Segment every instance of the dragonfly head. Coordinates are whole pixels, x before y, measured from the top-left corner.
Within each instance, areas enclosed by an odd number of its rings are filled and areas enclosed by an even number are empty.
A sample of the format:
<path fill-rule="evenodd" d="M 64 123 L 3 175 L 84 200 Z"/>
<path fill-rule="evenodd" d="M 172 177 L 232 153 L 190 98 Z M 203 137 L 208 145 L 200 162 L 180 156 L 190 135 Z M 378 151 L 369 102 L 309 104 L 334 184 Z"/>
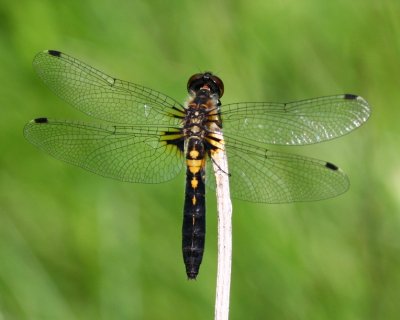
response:
<path fill-rule="evenodd" d="M 210 72 L 203 73 L 198 73 L 191 76 L 188 81 L 187 87 L 188 93 L 197 92 L 201 89 L 209 90 L 212 94 L 214 93 L 218 94 L 218 97 L 221 98 L 224 92 L 224 86 L 222 80 L 218 77 L 214 75 Z"/>

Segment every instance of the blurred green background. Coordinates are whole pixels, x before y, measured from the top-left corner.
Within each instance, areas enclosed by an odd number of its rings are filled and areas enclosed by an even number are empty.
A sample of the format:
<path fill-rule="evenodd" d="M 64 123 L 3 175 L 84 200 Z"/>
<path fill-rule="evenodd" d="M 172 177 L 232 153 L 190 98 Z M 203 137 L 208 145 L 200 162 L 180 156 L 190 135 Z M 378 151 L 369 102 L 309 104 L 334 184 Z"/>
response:
<path fill-rule="evenodd" d="M 319 202 L 282 205 L 264 205 L 234 201 L 234 243 L 230 319 L 400 319 L 400 121 L 400 0 L 279 1 L 184 1 L 180 0 L 134 1 L 22 1 L 0 2 L 0 151 L 0 319 L 213 319 L 216 267 L 216 215 L 214 193 L 209 191 L 206 250 L 198 281 L 187 282 L 181 255 L 181 231 L 184 183 L 183 175 L 169 183 L 157 185 L 129 184 L 102 178 L 56 160 L 33 147 L 22 137 L 22 128 L 31 118 L 45 117 L 88 120 L 86 116 L 70 107 L 45 87 L 33 72 L 31 62 L 37 52 L 46 49 L 56 49 L 70 54 L 111 75 L 156 89 L 182 101 L 186 98 L 186 80 L 195 72 L 213 70 L 225 81 L 225 94 L 221 102 L 252 101 L 288 101 L 341 93 L 359 93 L 371 103 L 374 112 L 367 124 L 350 135 L 320 145 L 288 148 L 289 152 L 304 154 L 333 162 L 348 173 L 352 185 L 347 193 L 337 198 Z"/>

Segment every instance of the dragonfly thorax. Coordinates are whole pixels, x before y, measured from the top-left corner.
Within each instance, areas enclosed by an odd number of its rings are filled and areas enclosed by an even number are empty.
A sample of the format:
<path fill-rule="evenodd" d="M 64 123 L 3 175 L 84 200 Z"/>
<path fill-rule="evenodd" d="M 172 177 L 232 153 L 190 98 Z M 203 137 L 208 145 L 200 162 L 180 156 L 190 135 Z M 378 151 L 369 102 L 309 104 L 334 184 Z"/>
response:
<path fill-rule="evenodd" d="M 210 91 L 201 89 L 195 97 L 189 97 L 185 111 L 184 124 L 184 128 L 183 132 L 185 137 L 196 136 L 202 138 L 204 138 L 208 132 L 209 125 L 210 119 L 210 114 L 215 112 L 218 108 L 218 100 L 210 96 L 212 95 Z"/>

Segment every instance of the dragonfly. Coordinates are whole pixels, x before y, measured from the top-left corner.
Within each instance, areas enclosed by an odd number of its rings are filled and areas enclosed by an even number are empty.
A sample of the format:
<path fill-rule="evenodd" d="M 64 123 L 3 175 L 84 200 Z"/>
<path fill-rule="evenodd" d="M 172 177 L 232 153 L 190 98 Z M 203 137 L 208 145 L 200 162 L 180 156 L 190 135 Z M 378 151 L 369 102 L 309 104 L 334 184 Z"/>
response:
<path fill-rule="evenodd" d="M 174 178 L 186 167 L 186 182 L 183 213 L 182 240 L 182 251 L 188 279 L 196 279 L 202 261 L 205 243 L 205 223 L 206 185 L 215 190 L 215 178 L 213 166 L 213 152 L 226 151 L 228 162 L 228 172 L 231 196 L 245 201 L 265 203 L 285 203 L 326 199 L 342 194 L 349 188 L 349 180 L 345 173 L 333 163 L 270 149 L 271 145 L 295 146 L 319 143 L 342 136 L 361 126 L 369 118 L 371 110 L 366 100 L 356 94 L 341 94 L 285 103 L 257 102 L 244 102 L 222 105 L 221 98 L 225 92 L 222 80 L 211 72 L 197 73 L 190 77 L 187 86 L 188 96 L 183 103 L 148 87 L 114 78 L 58 50 L 45 50 L 34 57 L 33 66 L 41 80 L 58 96 L 85 114 L 103 121 L 98 123 L 49 119 L 44 117 L 34 119 L 24 126 L 24 135 L 28 141 L 54 157 L 102 176 L 133 183 L 162 183 Z"/>

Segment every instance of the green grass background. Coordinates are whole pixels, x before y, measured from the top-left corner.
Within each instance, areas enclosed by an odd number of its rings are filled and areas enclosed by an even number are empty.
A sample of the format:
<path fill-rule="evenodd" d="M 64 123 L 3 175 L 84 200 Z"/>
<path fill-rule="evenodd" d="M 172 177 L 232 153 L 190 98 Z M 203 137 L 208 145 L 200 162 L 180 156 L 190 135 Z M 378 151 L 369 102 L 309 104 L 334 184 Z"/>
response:
<path fill-rule="evenodd" d="M 221 102 L 252 101 L 288 101 L 340 93 L 359 93 L 371 103 L 374 112 L 367 124 L 350 135 L 327 143 L 287 150 L 330 161 L 342 167 L 351 178 L 351 190 L 337 198 L 320 202 L 280 205 L 264 205 L 234 201 L 234 237 L 231 303 L 231 319 L 400 319 L 400 2 L 396 0 L 212 1 L 153 0 L 149 1 L 0 1 L 0 319 L 213 319 L 216 267 L 216 215 L 214 194 L 209 191 L 206 250 L 198 281 L 187 281 L 181 255 L 181 226 L 184 184 L 183 175 L 169 183 L 157 185 L 129 184 L 102 178 L 56 160 L 34 148 L 22 137 L 22 127 L 30 119 L 42 116 L 57 118 L 90 120 L 51 93 L 34 74 L 30 63 L 37 52 L 46 49 L 59 49 L 114 76 L 162 91 L 181 101 L 186 98 L 186 80 L 195 72 L 213 70 L 225 81 L 225 94 Z"/>

